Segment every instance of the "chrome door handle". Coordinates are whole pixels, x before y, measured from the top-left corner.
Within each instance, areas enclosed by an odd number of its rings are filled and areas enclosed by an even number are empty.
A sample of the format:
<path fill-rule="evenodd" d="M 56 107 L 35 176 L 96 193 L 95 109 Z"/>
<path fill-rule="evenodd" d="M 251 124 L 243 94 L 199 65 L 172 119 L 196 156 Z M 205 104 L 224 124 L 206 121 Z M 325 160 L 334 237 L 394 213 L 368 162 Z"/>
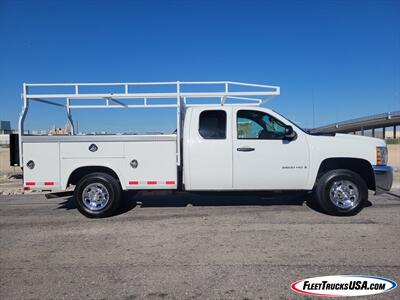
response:
<path fill-rule="evenodd" d="M 241 147 L 236 149 L 238 150 L 236 151 L 247 152 L 255 151 L 255 148 L 247 147 Z"/>

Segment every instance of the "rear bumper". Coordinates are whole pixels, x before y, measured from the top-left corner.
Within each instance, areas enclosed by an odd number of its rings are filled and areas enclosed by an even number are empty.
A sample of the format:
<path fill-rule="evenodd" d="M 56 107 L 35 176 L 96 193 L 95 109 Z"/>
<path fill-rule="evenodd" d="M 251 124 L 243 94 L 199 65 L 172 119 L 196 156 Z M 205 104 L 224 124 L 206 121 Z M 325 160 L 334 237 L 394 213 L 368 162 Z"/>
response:
<path fill-rule="evenodd" d="M 391 190 L 393 179 L 393 171 L 392 167 L 388 166 L 373 166 L 373 169 L 375 177 L 375 184 L 376 188 L 375 190 L 375 194 L 381 194 Z"/>

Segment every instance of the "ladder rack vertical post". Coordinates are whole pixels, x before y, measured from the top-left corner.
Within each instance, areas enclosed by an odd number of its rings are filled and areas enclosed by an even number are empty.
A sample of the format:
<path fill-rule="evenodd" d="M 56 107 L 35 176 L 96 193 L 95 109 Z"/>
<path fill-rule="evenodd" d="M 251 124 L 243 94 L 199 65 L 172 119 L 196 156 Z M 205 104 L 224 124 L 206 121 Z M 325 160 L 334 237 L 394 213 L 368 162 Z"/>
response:
<path fill-rule="evenodd" d="M 26 83 L 23 83 L 23 91 L 22 95 L 23 101 L 23 105 L 21 113 L 19 117 L 18 127 L 19 133 L 19 163 L 22 168 L 23 165 L 23 160 L 22 137 L 24 134 L 24 123 L 28 108 L 29 104 L 29 100 L 27 98 L 28 87 Z"/>
<path fill-rule="evenodd" d="M 177 166 L 180 166 L 181 164 L 181 146 L 180 148 L 181 140 L 181 106 L 180 87 L 180 82 L 178 81 L 176 82 L 177 100 L 177 108 L 176 106 L 177 112 L 177 121 L 176 119 L 177 125 L 176 123 L 177 129 L 177 133 L 176 152 Z"/>
<path fill-rule="evenodd" d="M 74 135 L 76 134 L 73 121 L 70 108 L 70 98 L 66 98 L 66 103 L 67 115 L 71 130 L 70 128 L 70 135 Z"/>
<path fill-rule="evenodd" d="M 229 91 L 228 88 L 228 83 L 226 82 L 225 81 L 224 86 L 225 95 L 221 97 L 221 105 L 223 106 L 226 100 L 227 95 Z"/>

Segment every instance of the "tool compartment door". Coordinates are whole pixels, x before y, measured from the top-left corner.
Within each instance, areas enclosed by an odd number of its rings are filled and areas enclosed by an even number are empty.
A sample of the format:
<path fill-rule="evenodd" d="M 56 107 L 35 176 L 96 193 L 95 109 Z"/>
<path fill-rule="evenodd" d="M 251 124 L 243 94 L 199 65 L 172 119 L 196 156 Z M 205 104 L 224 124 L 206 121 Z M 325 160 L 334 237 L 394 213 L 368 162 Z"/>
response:
<path fill-rule="evenodd" d="M 177 185 L 176 146 L 176 141 L 157 141 L 145 142 L 139 141 L 137 142 L 127 142 L 125 145 L 125 157 L 124 168 L 127 188 L 132 189 L 175 189 Z"/>
<path fill-rule="evenodd" d="M 28 142 L 30 143 L 23 143 L 23 154 L 24 186 L 26 187 L 42 189 L 60 189 L 60 170 L 59 147 L 59 143 L 34 143 Z M 28 164 L 34 167 L 30 169 L 27 164 L 32 160 L 32 163 Z"/>

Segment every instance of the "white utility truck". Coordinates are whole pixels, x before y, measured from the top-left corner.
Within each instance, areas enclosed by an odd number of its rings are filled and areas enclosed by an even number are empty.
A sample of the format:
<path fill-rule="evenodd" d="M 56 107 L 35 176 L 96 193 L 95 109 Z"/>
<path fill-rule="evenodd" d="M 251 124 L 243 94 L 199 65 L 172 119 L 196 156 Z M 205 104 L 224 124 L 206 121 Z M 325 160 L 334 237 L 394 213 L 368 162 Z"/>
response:
<path fill-rule="evenodd" d="M 217 82 L 96 83 L 58 84 L 23 84 L 23 108 L 19 122 L 19 136 L 12 138 L 12 163 L 22 166 L 24 189 L 60 191 L 75 185 L 74 196 L 79 211 L 87 217 L 103 217 L 112 215 L 119 207 L 123 190 L 240 191 L 295 190 L 313 191 L 318 205 L 328 214 L 345 216 L 357 214 L 363 207 L 368 197 L 368 189 L 378 193 L 390 190 L 392 183 L 392 169 L 387 164 L 387 150 L 385 142 L 380 139 L 345 134 L 313 135 L 303 130 L 295 124 L 276 112 L 263 106 L 269 99 L 280 94 L 280 87 L 274 86 L 221 81 Z M 173 134 L 117 135 L 76 135 L 71 111 L 77 109 L 130 109 L 171 108 L 176 110 L 176 130 Z M 24 121 L 31 101 L 36 101 L 65 108 L 72 130 L 68 135 L 34 136 L 24 134 Z"/>

